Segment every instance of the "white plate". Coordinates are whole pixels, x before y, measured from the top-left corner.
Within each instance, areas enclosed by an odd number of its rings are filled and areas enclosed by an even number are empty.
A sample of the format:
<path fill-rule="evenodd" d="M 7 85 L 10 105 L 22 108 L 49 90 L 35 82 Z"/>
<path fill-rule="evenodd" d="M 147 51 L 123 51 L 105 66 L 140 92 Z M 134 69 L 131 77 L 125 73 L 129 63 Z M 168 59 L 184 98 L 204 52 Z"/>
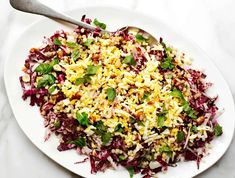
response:
<path fill-rule="evenodd" d="M 69 13 L 74 17 L 80 19 L 83 14 L 86 14 L 88 17 L 93 18 L 97 17 L 101 21 L 106 22 L 107 26 L 112 30 L 128 25 L 131 25 L 143 28 L 157 37 L 163 37 L 164 39 L 180 49 L 192 55 L 194 59 L 194 65 L 199 66 L 205 69 L 205 73 L 208 75 L 207 79 L 215 84 L 210 91 L 210 95 L 219 95 L 218 104 L 220 109 L 224 108 L 224 112 L 218 119 L 223 128 L 224 134 L 212 142 L 213 147 L 210 154 L 203 159 L 200 165 L 200 169 L 197 169 L 195 162 L 189 162 L 179 163 L 176 168 L 170 168 L 164 175 L 163 173 L 159 174 L 159 178 L 188 178 L 196 175 L 213 165 L 226 151 L 232 139 L 234 128 L 234 121 L 233 117 L 235 114 L 234 109 L 234 105 L 231 93 L 225 81 L 218 70 L 205 53 L 197 46 L 183 36 L 177 33 L 163 23 L 154 18 L 133 11 L 111 7 L 88 7 L 74 10 Z M 89 162 L 82 164 L 74 164 L 74 163 L 83 159 L 85 157 L 80 156 L 73 150 L 62 152 L 57 151 L 58 140 L 53 136 L 48 142 L 44 142 L 45 131 L 42 118 L 37 107 L 31 107 L 28 102 L 23 101 L 21 98 L 22 92 L 19 81 L 19 76 L 22 74 L 21 69 L 31 47 L 37 47 L 41 45 L 43 37 L 52 35 L 55 31 L 60 29 L 71 30 L 70 26 L 47 19 L 44 19 L 30 26 L 20 37 L 16 42 L 6 62 L 4 76 L 8 97 L 14 114 L 21 128 L 28 137 L 39 149 L 56 162 L 73 172 L 84 177 L 129 177 L 128 172 L 122 169 L 117 171 L 109 170 L 104 173 L 99 173 L 96 175 L 90 175 L 90 166 Z"/>

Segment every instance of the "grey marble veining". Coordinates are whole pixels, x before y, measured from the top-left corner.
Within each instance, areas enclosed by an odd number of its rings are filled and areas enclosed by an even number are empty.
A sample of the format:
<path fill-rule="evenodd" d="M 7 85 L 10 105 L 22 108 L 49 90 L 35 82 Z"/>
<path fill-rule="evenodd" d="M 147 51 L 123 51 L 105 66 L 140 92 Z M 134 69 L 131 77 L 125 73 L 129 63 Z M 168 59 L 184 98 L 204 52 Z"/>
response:
<path fill-rule="evenodd" d="M 213 60 L 220 70 L 229 85 L 234 97 L 235 95 L 235 82 L 234 80 L 235 72 L 234 68 L 235 64 L 235 52 L 234 48 L 235 44 L 235 13 L 234 9 L 235 5 L 235 1 L 231 0 L 227 0 L 223 1 L 219 0 L 165 0 L 118 0 L 120 1 L 112 0 L 56 0 L 56 4 L 54 0 L 40 0 L 44 3 L 58 10 L 67 10 L 72 9 L 84 4 L 90 5 L 99 4 L 103 4 L 114 5 L 132 9 L 146 13 L 156 17 L 166 23 L 170 24 L 195 41 Z M 4 61 L 13 44 L 16 39 L 28 25 L 40 18 L 36 16 L 14 11 L 10 6 L 7 0 L 0 0 L 0 79 L 0 178 L 14 178 L 18 177 L 33 178 L 70 178 L 75 178 L 80 176 L 75 175 L 54 162 L 37 149 L 28 139 L 20 129 L 13 115 L 7 99 L 3 79 L 3 71 Z M 235 165 L 232 160 L 235 160 L 235 140 L 233 139 L 232 143 L 225 155 L 212 167 L 195 178 L 235 178 Z"/>

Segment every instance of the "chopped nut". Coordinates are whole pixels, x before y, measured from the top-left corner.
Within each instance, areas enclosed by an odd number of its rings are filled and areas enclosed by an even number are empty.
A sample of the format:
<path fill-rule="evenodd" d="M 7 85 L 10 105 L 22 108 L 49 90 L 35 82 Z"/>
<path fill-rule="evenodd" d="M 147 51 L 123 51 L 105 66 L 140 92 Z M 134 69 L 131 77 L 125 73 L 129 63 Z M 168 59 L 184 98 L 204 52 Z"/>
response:
<path fill-rule="evenodd" d="M 204 122 L 205 118 L 206 117 L 203 116 L 199 117 L 196 121 L 198 125 L 200 125 Z"/>
<path fill-rule="evenodd" d="M 29 74 L 25 74 L 22 78 L 23 81 L 26 82 L 30 82 L 30 78 Z"/>

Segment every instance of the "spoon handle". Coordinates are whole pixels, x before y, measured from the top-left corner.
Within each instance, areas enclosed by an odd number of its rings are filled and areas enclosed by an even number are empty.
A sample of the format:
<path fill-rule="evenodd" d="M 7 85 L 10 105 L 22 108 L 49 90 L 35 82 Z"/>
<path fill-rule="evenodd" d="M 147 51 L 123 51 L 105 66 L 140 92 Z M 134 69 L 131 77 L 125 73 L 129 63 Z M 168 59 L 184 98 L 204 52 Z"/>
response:
<path fill-rule="evenodd" d="M 41 3 L 36 0 L 10 0 L 10 5 L 11 3 L 12 7 L 16 9 L 24 12 L 36 14 L 45 16 L 53 19 L 57 19 L 61 20 L 77 25 L 93 30 L 96 28 L 88 24 L 77 20 L 65 14 L 52 9 L 49 7 Z"/>

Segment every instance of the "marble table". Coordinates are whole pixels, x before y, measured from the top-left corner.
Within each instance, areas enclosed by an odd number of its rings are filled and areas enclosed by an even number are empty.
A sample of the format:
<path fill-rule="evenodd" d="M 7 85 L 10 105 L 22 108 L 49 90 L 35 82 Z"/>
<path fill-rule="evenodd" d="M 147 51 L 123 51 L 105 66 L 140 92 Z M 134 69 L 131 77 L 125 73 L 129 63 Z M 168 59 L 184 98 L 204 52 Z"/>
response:
<path fill-rule="evenodd" d="M 95 0 L 40 0 L 44 3 L 58 10 L 69 10 L 84 5 L 105 4 L 114 5 L 131 9 L 135 11 L 141 11 L 154 16 L 177 29 L 187 36 L 192 39 L 203 49 L 204 49 L 218 67 L 231 88 L 234 98 L 235 94 L 235 72 L 234 68 L 235 64 L 235 13 L 234 9 L 235 5 L 235 0 L 168 0 Z M 26 137 L 19 127 L 13 115 L 7 98 L 3 80 L 3 71 L 4 61 L 12 45 L 16 39 L 28 25 L 41 18 L 41 17 L 18 12 L 11 8 L 8 0 L 0 0 L 0 92 L 0 178 L 7 178 L 26 177 L 35 178 L 58 178 L 79 177 L 60 166 L 51 160 L 36 148 Z M 235 140 L 233 139 L 232 143 L 225 155 L 212 167 L 196 178 L 219 178 L 223 177 L 230 178 L 235 178 Z"/>

